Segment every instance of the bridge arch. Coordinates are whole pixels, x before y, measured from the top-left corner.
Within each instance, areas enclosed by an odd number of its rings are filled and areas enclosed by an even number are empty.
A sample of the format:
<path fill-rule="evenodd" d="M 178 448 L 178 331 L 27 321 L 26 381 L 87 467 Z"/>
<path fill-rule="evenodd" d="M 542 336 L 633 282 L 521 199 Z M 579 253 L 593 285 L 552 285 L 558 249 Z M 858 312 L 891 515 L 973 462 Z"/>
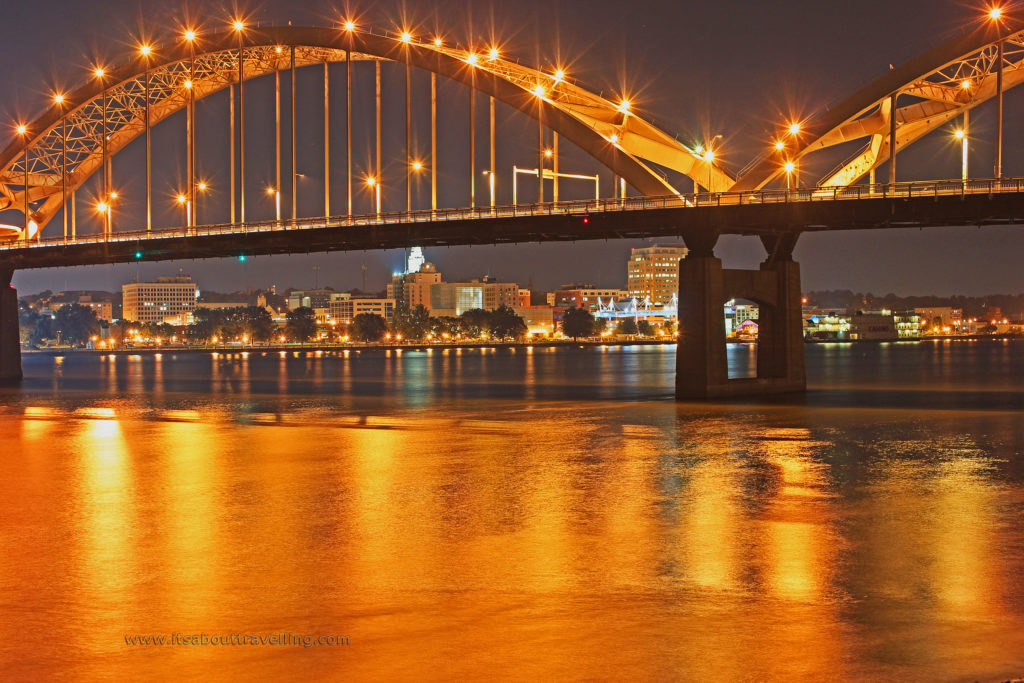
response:
<path fill-rule="evenodd" d="M 572 142 L 645 195 L 660 195 L 678 193 L 652 163 L 707 181 L 707 166 L 694 152 L 625 107 L 586 90 L 563 78 L 482 53 L 364 32 L 312 27 L 265 27 L 245 30 L 243 42 L 245 81 L 289 68 L 293 47 L 296 67 L 344 60 L 350 50 L 353 60 L 385 60 L 409 64 L 468 86 L 538 120 Z M 182 85 L 193 74 L 196 101 L 238 82 L 238 33 L 224 32 L 198 38 L 194 47 L 184 42 L 153 50 L 148 57 L 140 55 L 77 88 L 28 125 L 27 140 L 14 139 L 0 155 L 0 210 L 23 207 L 27 190 L 29 202 L 44 201 L 30 215 L 42 227 L 61 210 L 64 136 L 67 132 L 67 195 L 76 189 L 101 168 L 103 127 L 106 120 L 108 158 L 113 156 L 145 132 L 146 77 L 148 73 L 150 121 L 152 127 L 187 106 L 189 97 Z M 715 167 L 712 182 L 723 190 L 733 182 L 727 172 Z M 24 150 L 28 148 L 27 188 Z"/>
<path fill-rule="evenodd" d="M 784 175 L 785 161 L 799 162 L 810 155 L 838 145 L 864 139 L 864 145 L 814 184 L 826 187 L 846 187 L 856 183 L 890 158 L 892 104 L 895 96 L 896 154 L 938 128 L 996 96 L 998 42 L 1004 44 L 1003 91 L 1024 83 L 1024 22 L 1005 21 L 1001 27 L 990 22 L 953 38 L 885 74 L 832 107 L 805 121 L 796 137 L 781 128 L 776 135 L 790 149 L 765 155 L 737 180 L 731 189 L 738 191 L 758 190 Z"/>

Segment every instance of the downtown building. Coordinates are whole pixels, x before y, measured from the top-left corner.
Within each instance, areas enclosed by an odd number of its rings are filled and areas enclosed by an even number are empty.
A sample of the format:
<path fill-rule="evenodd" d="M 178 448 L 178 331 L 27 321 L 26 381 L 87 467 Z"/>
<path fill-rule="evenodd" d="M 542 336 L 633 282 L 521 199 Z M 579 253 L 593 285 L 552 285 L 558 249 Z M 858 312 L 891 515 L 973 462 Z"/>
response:
<path fill-rule="evenodd" d="M 387 285 L 387 298 L 395 300 L 397 308 L 408 310 L 412 310 L 421 305 L 429 309 L 430 305 L 431 287 L 443 283 L 441 273 L 437 271 L 435 265 L 429 262 L 422 262 L 414 272 L 398 273 L 393 276 L 391 283 Z"/>
<path fill-rule="evenodd" d="M 459 316 L 466 311 L 478 309 L 495 310 L 503 306 L 514 309 L 519 305 L 519 286 L 515 283 L 498 282 L 488 277 L 479 280 L 457 283 L 446 283 L 442 282 L 430 285 L 430 303 L 428 307 L 433 317 L 452 316 Z"/>
<path fill-rule="evenodd" d="M 642 302 L 646 300 L 655 305 L 668 305 L 678 293 L 679 271 L 679 261 L 687 256 L 688 251 L 683 245 L 656 245 L 649 247 L 632 249 L 631 255 L 627 265 L 627 282 L 628 296 Z"/>
<path fill-rule="evenodd" d="M 396 307 L 396 301 L 392 298 L 364 297 L 353 297 L 347 295 L 334 298 L 330 301 L 328 311 L 323 321 L 318 315 L 318 322 L 347 324 L 352 322 L 356 316 L 364 313 L 378 315 L 389 321 L 393 318 Z"/>
<path fill-rule="evenodd" d="M 565 284 L 560 289 L 548 294 L 548 302 L 550 306 L 561 309 L 574 308 L 584 309 L 593 314 L 599 313 L 600 307 L 629 298 L 629 291 L 613 288 L 598 288 L 591 284 Z"/>
<path fill-rule="evenodd" d="M 133 283 L 122 286 L 123 308 L 122 319 L 129 322 L 146 323 L 161 323 L 167 320 L 180 320 L 184 317 L 190 316 L 195 309 L 198 290 L 194 281 L 187 274 L 178 276 L 158 278 L 156 282 Z"/>

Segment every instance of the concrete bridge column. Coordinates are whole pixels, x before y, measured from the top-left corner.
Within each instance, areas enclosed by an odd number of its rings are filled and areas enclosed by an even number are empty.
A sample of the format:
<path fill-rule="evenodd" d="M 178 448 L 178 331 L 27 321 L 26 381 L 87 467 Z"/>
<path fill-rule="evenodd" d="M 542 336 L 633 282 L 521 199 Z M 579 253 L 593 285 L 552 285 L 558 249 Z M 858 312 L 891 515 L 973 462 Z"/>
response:
<path fill-rule="evenodd" d="M 680 261 L 678 302 L 679 330 L 677 361 L 676 394 L 678 399 L 685 400 L 748 396 L 806 391 L 802 313 L 802 297 L 799 265 L 791 259 L 798 234 L 765 237 L 768 258 L 758 271 L 724 269 L 712 251 L 718 235 L 684 235 L 691 254 Z M 724 303 L 733 298 L 751 299 L 760 305 L 757 377 L 752 379 L 729 379 L 727 366 Z"/>
<path fill-rule="evenodd" d="M 22 372 L 20 348 L 20 337 L 18 313 L 18 299 L 16 289 L 11 285 L 14 269 L 10 264 L 0 264 L 0 383 L 11 383 L 20 381 L 23 377 Z"/>

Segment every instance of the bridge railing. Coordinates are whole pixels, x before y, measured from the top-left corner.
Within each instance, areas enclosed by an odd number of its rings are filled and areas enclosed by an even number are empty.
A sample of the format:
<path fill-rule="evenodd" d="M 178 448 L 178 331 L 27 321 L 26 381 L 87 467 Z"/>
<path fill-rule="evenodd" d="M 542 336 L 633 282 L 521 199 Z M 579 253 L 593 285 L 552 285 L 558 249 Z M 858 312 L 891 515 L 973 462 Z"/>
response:
<path fill-rule="evenodd" d="M 0 251 L 37 247 L 197 237 L 284 231 L 474 220 L 495 220 L 545 216 L 582 216 L 621 212 L 737 206 L 748 206 L 811 202 L 958 196 L 1022 192 L 1024 178 L 990 179 L 926 181 L 841 187 L 821 187 L 734 192 L 649 196 L 498 206 L 393 212 L 300 219 L 273 220 L 235 224 L 230 223 L 152 230 L 116 231 L 108 235 L 92 233 L 65 239 L 61 237 L 0 243 Z"/>

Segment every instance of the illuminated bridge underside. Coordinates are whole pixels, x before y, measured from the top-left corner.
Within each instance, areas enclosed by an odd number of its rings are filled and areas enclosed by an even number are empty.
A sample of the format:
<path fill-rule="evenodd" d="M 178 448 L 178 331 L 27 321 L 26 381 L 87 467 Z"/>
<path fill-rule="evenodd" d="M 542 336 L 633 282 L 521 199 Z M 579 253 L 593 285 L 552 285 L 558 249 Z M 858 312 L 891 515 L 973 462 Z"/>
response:
<path fill-rule="evenodd" d="M 826 187 L 845 187 L 855 184 L 890 158 L 891 96 L 896 93 L 896 143 L 897 155 L 911 144 L 959 116 L 996 96 L 998 37 L 990 25 L 959 36 L 894 70 L 803 125 L 794 159 L 798 160 L 831 147 L 859 140 L 865 140 L 864 146 L 815 184 Z M 1004 91 L 1024 83 L 1024 26 L 1015 25 L 1004 30 Z M 782 164 L 777 155 L 766 156 L 735 183 L 732 190 L 755 190 L 763 187 L 783 174 Z"/>
<path fill-rule="evenodd" d="M 468 64 L 469 51 L 416 43 L 406 44 L 392 37 L 320 28 L 283 27 L 247 30 L 245 40 L 243 77 L 247 80 L 290 68 L 293 47 L 296 67 L 343 61 L 351 47 L 353 60 L 391 60 L 427 70 L 469 86 L 537 119 L 584 150 L 647 196 L 677 193 L 660 172 L 647 164 L 653 163 L 708 182 L 708 168 L 695 153 L 636 115 L 622 111 L 611 102 L 565 80 L 501 59 L 489 59 L 481 53 L 475 67 Z M 58 104 L 30 125 L 28 195 L 31 202 L 43 201 L 32 216 L 42 227 L 61 210 L 62 135 L 67 134 L 67 190 L 69 195 L 102 166 L 103 88 L 95 78 L 66 97 L 63 113 Z M 196 100 L 225 88 L 238 81 L 238 46 L 235 34 L 223 33 L 204 39 L 196 48 L 193 72 L 189 72 L 192 57 L 184 44 L 153 52 L 149 66 L 151 126 L 187 107 L 188 93 L 183 84 L 192 76 Z M 145 132 L 146 60 L 142 57 L 106 73 L 108 153 L 111 157 Z M 24 162 L 21 140 L 15 140 L 0 155 L 0 210 L 24 206 Z M 718 168 L 712 175 L 713 190 L 724 191 L 735 181 Z M 542 101 L 534 92 L 539 84 L 545 89 Z"/>
<path fill-rule="evenodd" d="M 1015 180 L 1011 191 L 959 195 L 954 193 L 934 195 L 935 184 L 901 185 L 902 197 L 869 196 L 826 200 L 810 198 L 814 191 L 803 193 L 803 201 L 785 201 L 761 202 L 733 193 L 715 199 L 723 205 L 681 206 L 684 201 L 674 197 L 571 203 L 553 210 L 551 206 L 523 215 L 522 209 L 500 208 L 491 216 L 486 209 L 475 209 L 475 217 L 463 211 L 446 212 L 431 221 L 429 213 L 357 218 L 354 225 L 346 219 L 300 221 L 286 226 L 272 222 L 242 226 L 217 226 L 115 235 L 113 239 L 33 244 L 0 248 L 0 262 L 22 269 L 224 257 L 405 248 L 411 245 L 428 247 L 671 237 L 681 237 L 694 249 L 703 244 L 713 246 L 721 234 L 760 236 L 765 239 L 786 238 L 791 246 L 804 231 L 1003 225 L 1024 223 L 1024 180 Z"/>

